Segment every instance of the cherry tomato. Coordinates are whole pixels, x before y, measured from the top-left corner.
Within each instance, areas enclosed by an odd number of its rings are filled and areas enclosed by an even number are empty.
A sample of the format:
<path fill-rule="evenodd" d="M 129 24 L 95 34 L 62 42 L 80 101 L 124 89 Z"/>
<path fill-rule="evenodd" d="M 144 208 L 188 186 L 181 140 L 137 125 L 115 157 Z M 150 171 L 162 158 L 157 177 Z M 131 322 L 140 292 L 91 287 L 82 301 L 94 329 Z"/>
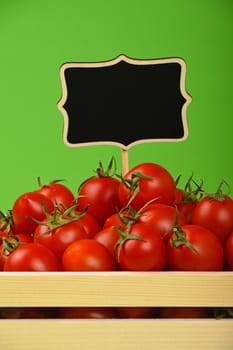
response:
<path fill-rule="evenodd" d="M 191 224 L 192 222 L 192 215 L 197 203 L 198 202 L 180 202 L 176 204 L 177 209 L 178 207 L 179 215 L 183 215 L 186 219 L 187 220 L 187 224 Z"/>
<path fill-rule="evenodd" d="M 155 163 L 146 162 L 137 165 L 129 170 L 125 175 L 119 187 L 119 197 L 122 207 L 126 207 L 129 202 L 134 209 L 138 210 L 148 203 L 152 200 L 156 200 L 156 203 L 160 203 L 169 205 L 173 205 L 175 194 L 175 182 L 172 176 L 168 170 L 160 165 Z"/>
<path fill-rule="evenodd" d="M 53 307 L 2 307 L 4 308 L 0 308 L 0 319 L 42 319 L 55 318 L 57 315 L 57 309 Z"/>
<path fill-rule="evenodd" d="M 182 214 L 186 217 L 188 225 L 192 223 L 192 214 L 195 207 L 197 203 L 203 196 L 203 192 L 202 188 L 203 182 L 202 180 L 200 184 L 198 184 L 193 180 L 193 173 L 189 178 L 185 185 L 183 189 L 176 187 L 175 193 L 174 206 L 176 206 L 177 207 L 180 214 L 182 213 Z M 176 186 L 178 186 L 178 183 L 180 179 L 181 175 L 177 178 L 176 182 Z M 193 188 L 193 185 L 195 185 L 195 188 Z"/>
<path fill-rule="evenodd" d="M 4 267 L 4 271 L 36 271 L 40 272 L 53 271 L 61 271 L 61 266 L 58 258 L 50 249 L 43 245 L 36 243 L 28 243 L 24 245 L 21 245 L 10 254 L 5 262 Z"/>
<path fill-rule="evenodd" d="M 78 221 L 72 221 L 68 218 L 66 223 L 60 226 L 56 227 L 50 232 L 48 232 L 48 228 L 45 224 L 49 221 L 46 219 L 42 223 L 37 226 L 34 232 L 34 242 L 42 244 L 46 246 L 56 254 L 60 259 L 65 250 L 69 245 L 77 240 L 81 239 L 88 238 L 87 234 L 82 224 Z"/>
<path fill-rule="evenodd" d="M 116 270 L 116 266 L 115 261 L 112 255 L 106 247 L 100 243 L 92 239 L 81 239 L 70 244 L 65 250 L 62 257 L 62 269 L 65 271 L 112 271 Z"/>
<path fill-rule="evenodd" d="M 176 217 L 176 208 L 170 205 L 160 204 L 154 203 L 146 207 L 141 211 L 137 221 L 138 223 L 142 223 L 150 225 L 153 229 L 161 234 L 162 238 L 169 239 L 169 235 L 173 229 Z M 183 225 L 187 224 L 187 219 L 182 213 L 178 213 L 178 224 Z"/>
<path fill-rule="evenodd" d="M 136 271 L 156 271 L 163 270 L 165 266 L 166 262 L 166 251 L 164 241 L 159 233 L 156 234 L 153 228 L 148 225 L 141 223 L 136 223 L 131 226 L 128 234 L 125 234 L 121 243 L 116 246 L 115 251 L 115 256 L 119 266 L 121 270 Z"/>
<path fill-rule="evenodd" d="M 92 239 L 96 240 L 97 241 L 103 245 L 114 255 L 115 249 L 116 244 L 120 238 L 120 236 L 115 227 L 111 226 L 103 229 L 96 233 Z"/>
<path fill-rule="evenodd" d="M 54 209 L 54 205 L 51 200 L 42 194 L 33 190 L 32 192 L 27 192 L 19 196 L 13 204 L 12 213 L 15 233 L 16 232 L 27 234 L 33 234 L 37 224 L 32 218 L 37 219 L 35 220 L 42 221 L 46 216 L 46 212 L 51 213 Z"/>
<path fill-rule="evenodd" d="M 133 208 L 129 208 L 125 209 L 124 208 L 118 212 L 114 213 L 108 217 L 105 221 L 103 225 L 103 228 L 106 228 L 111 226 L 120 227 L 123 229 L 130 220 L 133 220 L 133 217 L 134 213 L 133 213 L 129 210 Z"/>
<path fill-rule="evenodd" d="M 101 162 L 99 163 L 99 167 L 96 171 L 97 175 L 93 177 L 89 178 L 79 186 L 78 193 L 78 201 L 77 210 L 81 211 L 88 207 L 88 212 L 94 216 L 97 220 L 101 226 L 110 215 L 116 212 L 120 209 L 120 202 L 118 196 L 118 190 L 120 182 L 117 178 L 113 177 L 114 173 L 110 176 L 110 171 L 114 163 L 112 158 L 108 167 L 107 171 L 104 171 L 103 166 Z"/>
<path fill-rule="evenodd" d="M 0 270 L 3 271 L 5 262 L 8 258 L 12 251 L 13 251 L 22 244 L 31 243 L 33 242 L 33 240 L 32 236 L 23 234 L 14 234 L 16 235 L 5 236 L 5 239 L 3 239 L 3 243 L 0 246 Z"/>
<path fill-rule="evenodd" d="M 225 250 L 225 256 L 227 267 L 229 270 L 233 271 L 233 230 L 228 236 L 226 240 L 224 248 Z"/>
<path fill-rule="evenodd" d="M 201 226 L 191 224 L 182 226 L 175 231 L 167 243 L 167 252 L 168 266 L 169 270 L 188 271 L 222 271 L 224 267 L 224 252 L 222 244 L 215 234 L 211 231 Z"/>
<path fill-rule="evenodd" d="M 135 319 L 142 318 L 153 318 L 155 315 L 155 308 L 153 307 L 119 307 L 117 308 L 118 318 L 131 318 Z"/>
<path fill-rule="evenodd" d="M 79 318 L 88 319 L 86 318 L 102 319 L 109 318 L 109 319 L 117 317 L 115 309 L 111 307 L 60 307 L 59 310 L 58 314 L 59 318 Z"/>
<path fill-rule="evenodd" d="M 104 221 L 112 214 L 118 211 L 120 207 L 118 196 L 118 188 L 120 183 L 117 179 L 110 177 L 103 177 L 99 178 L 95 177 L 91 178 L 84 183 L 79 190 L 78 197 L 78 203 L 77 210 L 84 210 L 87 205 L 89 208 L 88 212 L 94 216 L 101 225 L 103 225 Z"/>
<path fill-rule="evenodd" d="M 57 309 L 53 307 L 23 307 L 18 309 L 20 309 L 20 310 L 18 318 L 21 319 L 45 319 L 56 318 L 57 316 Z"/>
<path fill-rule="evenodd" d="M 14 233 L 14 228 L 12 215 L 12 211 L 9 210 L 5 215 L 1 210 L 0 213 L 0 245 L 2 242 L 2 237 L 9 235 L 13 235 Z"/>
<path fill-rule="evenodd" d="M 18 319 L 20 317 L 21 309 L 22 308 L 16 307 L 0 307 L 0 319 Z"/>
<path fill-rule="evenodd" d="M 175 203 L 183 201 L 183 196 L 184 192 L 183 190 L 179 188 L 175 188 L 174 204 L 177 204 Z"/>
<path fill-rule="evenodd" d="M 211 311 L 209 308 L 205 307 L 162 307 L 158 309 L 158 313 L 157 316 L 159 318 L 209 318 L 212 316 Z"/>
<path fill-rule="evenodd" d="M 3 228 L 5 229 L 1 229 L 0 227 L 0 244 L 2 244 L 3 238 L 4 237 L 5 237 L 11 234 L 12 233 L 9 233 L 7 229 Z"/>
<path fill-rule="evenodd" d="M 79 220 L 78 221 L 83 227 L 85 229 L 88 238 L 92 238 L 97 232 L 101 230 L 102 226 L 100 224 L 94 216 L 88 212 L 86 212 L 85 215 L 81 216 Z M 75 215 L 77 215 L 81 212 L 78 211 L 75 211 Z"/>
<path fill-rule="evenodd" d="M 220 240 L 224 243 L 227 237 L 233 229 L 233 201 L 228 195 L 222 195 L 219 199 L 208 196 L 203 197 L 196 205 L 193 211 L 192 218 L 192 224 L 199 225 L 203 226 L 212 231 L 218 236 Z"/>
<path fill-rule="evenodd" d="M 43 185 L 40 184 L 40 188 L 36 191 L 44 195 L 50 199 L 54 204 L 54 205 L 58 205 L 59 209 L 63 211 L 67 208 L 71 207 L 75 200 L 74 194 L 72 192 L 66 185 L 60 183 L 58 179 L 47 184 Z"/>

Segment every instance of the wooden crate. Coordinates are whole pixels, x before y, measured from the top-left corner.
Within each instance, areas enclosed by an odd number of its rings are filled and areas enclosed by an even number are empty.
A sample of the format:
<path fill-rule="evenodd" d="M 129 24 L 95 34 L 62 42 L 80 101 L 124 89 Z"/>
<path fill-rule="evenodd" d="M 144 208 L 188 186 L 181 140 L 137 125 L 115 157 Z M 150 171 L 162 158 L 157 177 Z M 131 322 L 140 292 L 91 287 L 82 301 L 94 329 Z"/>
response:
<path fill-rule="evenodd" d="M 233 272 L 171 272 L 81 272 L 33 273 L 27 272 L 15 273 L 0 272 L 0 278 L 1 292 L 0 307 L 61 306 L 193 306 L 226 307 L 233 306 Z M 233 350 L 233 319 L 120 319 L 19 319 L 1 319 L 0 324 L 0 350 L 62 350 L 73 348 L 89 350 L 93 349 L 124 350 L 180 349 L 199 350 Z"/>

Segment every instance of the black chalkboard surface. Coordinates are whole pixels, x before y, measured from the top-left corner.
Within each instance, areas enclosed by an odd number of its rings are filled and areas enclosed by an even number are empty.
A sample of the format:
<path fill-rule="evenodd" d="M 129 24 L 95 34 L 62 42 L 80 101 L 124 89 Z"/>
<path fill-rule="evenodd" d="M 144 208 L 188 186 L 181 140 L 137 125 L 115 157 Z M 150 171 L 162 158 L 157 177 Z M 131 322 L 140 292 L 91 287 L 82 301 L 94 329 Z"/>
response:
<path fill-rule="evenodd" d="M 138 143 L 160 140 L 179 140 L 187 137 L 186 109 L 191 97 L 186 93 L 184 83 L 186 69 L 184 61 L 177 58 L 156 60 L 134 60 L 122 55 L 111 61 L 93 63 L 66 63 L 60 69 L 63 91 L 62 99 L 58 102 L 58 107 L 62 112 L 65 118 L 65 131 L 64 136 L 66 144 L 78 146 L 96 143 L 115 143 L 125 150 Z"/>
<path fill-rule="evenodd" d="M 57 105 L 64 117 L 64 142 L 69 146 L 75 147 L 102 144 L 110 144 L 119 146 L 122 150 L 126 151 L 131 147 L 140 143 L 160 141 L 173 141 L 184 140 L 188 135 L 186 111 L 191 99 L 185 88 L 186 63 L 180 58 L 175 58 L 144 60 L 133 59 L 120 54 L 117 58 L 109 61 L 86 63 L 66 63 L 61 66 L 60 73 L 62 88 L 62 97 Z"/>

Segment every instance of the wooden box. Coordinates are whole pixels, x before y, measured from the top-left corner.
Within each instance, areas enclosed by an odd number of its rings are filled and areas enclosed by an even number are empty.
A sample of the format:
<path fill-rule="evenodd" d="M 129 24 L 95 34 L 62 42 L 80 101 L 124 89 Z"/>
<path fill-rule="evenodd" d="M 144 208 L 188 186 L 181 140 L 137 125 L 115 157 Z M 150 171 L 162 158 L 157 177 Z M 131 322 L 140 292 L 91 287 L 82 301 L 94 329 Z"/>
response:
<path fill-rule="evenodd" d="M 233 306 L 233 273 L 228 271 L 220 272 L 169 272 L 84 272 L 32 273 L 28 272 L 16 273 L 0 273 L 1 292 L 0 307 L 34 306 L 195 306 L 228 307 Z M 233 319 L 153 319 L 0 319 L 0 350 L 49 350 L 80 349 L 143 350 L 162 349 L 169 350 L 173 349 L 206 350 L 233 350 Z"/>

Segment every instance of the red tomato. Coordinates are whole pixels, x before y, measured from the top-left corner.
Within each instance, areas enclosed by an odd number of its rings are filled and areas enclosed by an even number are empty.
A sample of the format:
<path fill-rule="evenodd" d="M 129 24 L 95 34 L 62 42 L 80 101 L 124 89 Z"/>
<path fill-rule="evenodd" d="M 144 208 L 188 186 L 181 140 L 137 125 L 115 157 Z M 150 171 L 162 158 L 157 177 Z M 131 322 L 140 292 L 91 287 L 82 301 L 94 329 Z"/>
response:
<path fill-rule="evenodd" d="M 229 270 L 233 271 L 233 230 L 228 236 L 225 243 L 225 256 L 227 267 Z"/>
<path fill-rule="evenodd" d="M 54 205 L 58 205 L 59 209 L 63 211 L 67 208 L 71 207 L 75 200 L 74 194 L 72 192 L 68 187 L 63 184 L 59 183 L 59 180 L 56 181 L 56 180 L 44 185 L 40 185 L 40 188 L 36 191 L 44 195 L 50 199 L 54 204 Z"/>
<path fill-rule="evenodd" d="M 81 239 L 69 245 L 64 252 L 62 258 L 62 267 L 63 271 L 112 271 L 116 270 L 115 261 L 112 255 L 107 248 L 100 243 L 92 239 Z"/>
<path fill-rule="evenodd" d="M 2 242 L 2 237 L 7 236 L 5 235 L 10 235 L 14 234 L 13 222 L 12 213 L 9 209 L 6 214 L 0 211 L 0 245 Z"/>
<path fill-rule="evenodd" d="M 169 270 L 188 271 L 222 271 L 224 267 L 224 251 L 221 242 L 213 232 L 201 226 L 195 225 L 184 225 L 179 228 L 179 233 L 173 233 L 170 239 L 167 243 L 167 250 L 168 268 Z"/>
<path fill-rule="evenodd" d="M 150 201 L 152 200 L 156 200 L 156 203 L 160 203 L 170 205 L 172 205 L 174 201 L 175 191 L 175 182 L 171 174 L 163 167 L 155 163 L 146 163 L 142 163 L 137 165 L 131 169 L 125 174 L 124 178 L 119 187 L 119 197 L 122 208 L 128 205 L 129 201 L 131 201 L 130 204 L 134 209 L 138 210 Z M 132 200 L 132 195 L 135 196 Z"/>
<path fill-rule="evenodd" d="M 40 244 L 34 243 L 28 243 L 24 245 L 21 245 L 10 254 L 7 259 L 4 265 L 4 271 L 36 271 L 40 272 L 53 271 L 61 271 L 61 266 L 58 257 L 49 249 L 45 246 Z"/>
<path fill-rule="evenodd" d="M 1 318 L 8 319 L 34 319 L 55 318 L 57 313 L 57 312 L 56 308 L 50 307 L 9 307 L 11 308 L 6 307 L 4 308 L 0 308 L 0 320 Z"/>
<path fill-rule="evenodd" d="M 57 309 L 53 307 L 27 307 L 23 308 L 19 308 L 20 310 L 19 317 L 17 318 L 24 319 L 48 319 L 57 317 Z"/>
<path fill-rule="evenodd" d="M 119 307 L 117 308 L 118 318 L 131 318 L 135 319 L 142 318 L 153 318 L 155 314 L 155 308 L 153 307 Z"/>
<path fill-rule="evenodd" d="M 140 213 L 137 222 L 147 224 L 151 226 L 155 231 L 160 233 L 162 237 L 168 239 L 169 235 L 168 234 L 172 232 L 174 225 L 176 217 L 176 211 L 175 207 L 168 205 L 154 203 L 156 204 L 151 204 L 143 209 Z M 187 220 L 182 213 L 178 213 L 178 225 L 183 225 L 187 224 Z"/>
<path fill-rule="evenodd" d="M 4 250 L 4 248 L 3 244 L 1 244 L 0 249 L 0 271 L 3 271 L 3 269 L 5 262 L 7 259 L 9 255 L 9 252 Z"/>
<path fill-rule="evenodd" d="M 18 319 L 20 316 L 21 308 L 17 307 L 0 307 L 0 319 Z"/>
<path fill-rule="evenodd" d="M 179 202 L 183 201 L 183 195 L 184 191 L 182 189 L 178 188 L 175 189 L 174 203 L 175 205 L 178 201 Z"/>
<path fill-rule="evenodd" d="M 0 244 L 2 244 L 3 237 L 8 236 L 8 234 L 11 234 L 7 232 L 9 231 L 6 229 L 1 229 L 0 227 Z"/>
<path fill-rule="evenodd" d="M 88 206 L 89 207 L 88 212 L 95 217 L 101 226 L 110 215 L 116 212 L 120 209 L 120 203 L 118 197 L 118 189 L 121 182 L 115 178 L 108 176 L 101 177 L 94 177 L 90 178 L 80 186 L 78 193 L 78 201 L 77 210 L 82 211 Z"/>
<path fill-rule="evenodd" d="M 88 212 L 84 214 L 86 215 L 81 216 L 79 220 L 78 221 L 84 228 L 87 234 L 88 238 L 92 238 L 97 232 L 101 230 L 101 228 L 102 228 L 100 224 L 94 216 Z M 77 215 L 81 212 L 75 211 L 75 215 Z"/>
<path fill-rule="evenodd" d="M 103 229 L 113 226 L 118 227 L 119 227 L 121 224 L 124 228 L 125 226 L 122 221 L 119 215 L 119 212 L 117 212 L 113 214 L 108 217 L 105 221 L 103 225 Z"/>
<path fill-rule="evenodd" d="M 220 240 L 224 243 L 227 237 L 233 229 L 233 200 L 228 196 L 225 195 L 220 197 L 220 199 L 214 198 L 207 196 L 203 197 L 196 205 L 192 215 L 192 224 L 203 226 L 212 231 L 218 236 Z"/>
<path fill-rule="evenodd" d="M 180 203 L 176 203 L 176 207 L 178 208 L 179 214 L 185 216 L 186 220 L 187 220 L 187 224 L 191 224 L 192 222 L 192 215 L 197 203 L 198 202 L 178 202 Z"/>
<path fill-rule="evenodd" d="M 192 223 L 192 214 L 195 207 L 197 203 L 203 196 L 203 192 L 202 188 L 203 182 L 202 180 L 200 184 L 197 184 L 193 179 L 193 175 L 191 175 L 185 185 L 183 189 L 176 187 L 175 194 L 174 205 L 178 208 L 179 212 L 183 214 L 186 217 L 188 225 Z M 180 175 L 176 181 L 176 186 L 177 186 L 181 176 Z M 195 185 L 195 187 L 193 190 L 193 185 Z"/>
<path fill-rule="evenodd" d="M 164 241 L 159 233 L 155 233 L 154 229 L 147 225 L 141 223 L 139 224 L 136 223 L 131 226 L 130 231 L 126 239 L 123 240 L 123 244 L 119 244 L 115 249 L 115 256 L 119 266 L 121 270 L 136 271 L 157 271 L 165 269 L 166 259 L 166 253 Z"/>
<path fill-rule="evenodd" d="M 116 244 L 120 238 L 120 236 L 118 232 L 117 233 L 117 229 L 112 226 L 108 227 L 107 227 L 101 230 L 91 238 L 97 241 L 103 245 L 114 255 L 115 248 Z"/>
<path fill-rule="evenodd" d="M 46 212 L 51 213 L 54 209 L 54 205 L 49 198 L 38 192 L 34 191 L 32 192 L 28 192 L 23 194 L 17 198 L 13 205 L 12 212 L 13 221 L 14 225 L 14 230 L 17 232 L 27 234 L 33 234 L 37 224 L 32 218 L 37 219 L 35 220 L 42 221 L 46 216 Z"/>
<path fill-rule="evenodd" d="M 160 307 L 158 311 L 157 317 L 160 318 L 208 318 L 212 316 L 211 314 L 211 310 L 209 308 L 205 307 Z"/>
<path fill-rule="evenodd" d="M 85 319 L 90 318 L 98 319 L 115 318 L 117 317 L 115 309 L 111 307 L 60 307 L 59 310 L 58 314 L 59 318 L 81 318 Z"/>
<path fill-rule="evenodd" d="M 126 225 L 129 221 L 133 219 L 133 213 L 130 212 L 130 209 L 125 209 L 110 215 L 105 221 L 103 225 L 103 228 L 106 228 L 111 226 L 120 227 L 123 229 L 124 229 Z"/>
<path fill-rule="evenodd" d="M 87 238 L 87 234 L 82 224 L 78 221 L 66 221 L 68 222 L 60 226 L 56 227 L 50 232 L 48 234 L 48 227 L 43 224 L 39 224 L 36 228 L 34 232 L 34 242 L 42 244 L 46 246 L 56 254 L 60 258 L 65 250 L 69 245 L 77 240 Z M 46 224 L 47 218 L 42 222 Z M 70 220 L 72 219 L 67 219 Z"/>
<path fill-rule="evenodd" d="M 10 236 L 6 236 L 6 241 L 4 240 L 0 247 L 0 270 L 2 271 L 4 267 L 5 262 L 11 253 L 13 251 L 19 247 L 21 243 L 25 244 L 26 243 L 31 243 L 34 241 L 33 240 L 32 236 L 23 234 L 17 234 Z"/>

